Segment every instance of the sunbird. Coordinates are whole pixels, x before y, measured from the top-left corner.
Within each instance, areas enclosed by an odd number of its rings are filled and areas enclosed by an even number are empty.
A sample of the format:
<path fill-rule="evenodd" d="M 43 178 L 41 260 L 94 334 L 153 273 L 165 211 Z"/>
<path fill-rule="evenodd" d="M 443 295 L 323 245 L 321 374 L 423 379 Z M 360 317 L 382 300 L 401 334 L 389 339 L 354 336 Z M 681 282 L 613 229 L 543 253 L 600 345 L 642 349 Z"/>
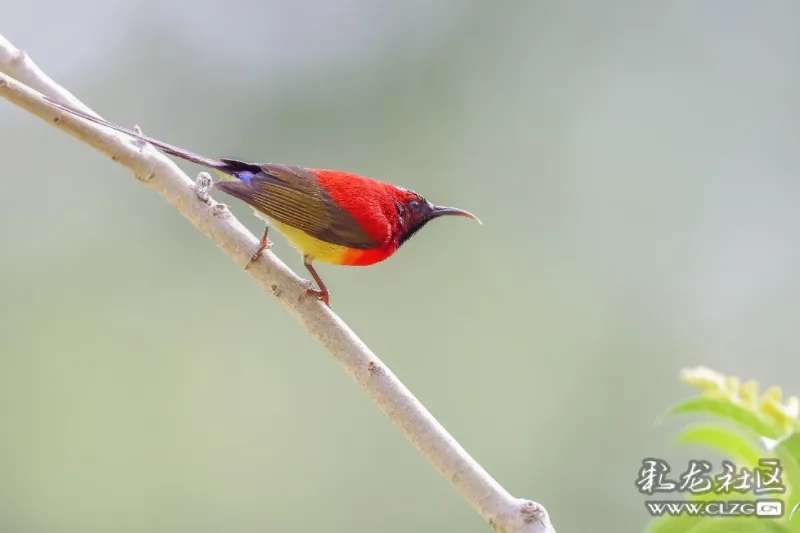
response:
<path fill-rule="evenodd" d="M 435 205 L 414 191 L 355 174 L 333 170 L 306 168 L 289 164 L 253 163 L 227 158 L 210 158 L 160 141 L 132 130 L 63 105 L 45 97 L 54 107 L 92 122 L 112 129 L 153 145 L 165 153 L 214 170 L 221 178 L 214 187 L 248 204 L 259 218 L 267 223 L 258 247 L 251 257 L 251 263 L 272 245 L 268 239 L 269 227 L 274 227 L 301 253 L 304 265 L 316 282 L 318 289 L 310 288 L 305 291 L 330 306 L 329 291 L 312 265 L 313 261 L 346 266 L 368 266 L 386 260 L 431 220 L 446 215 L 466 217 L 481 223 L 475 215 L 459 208 Z"/>

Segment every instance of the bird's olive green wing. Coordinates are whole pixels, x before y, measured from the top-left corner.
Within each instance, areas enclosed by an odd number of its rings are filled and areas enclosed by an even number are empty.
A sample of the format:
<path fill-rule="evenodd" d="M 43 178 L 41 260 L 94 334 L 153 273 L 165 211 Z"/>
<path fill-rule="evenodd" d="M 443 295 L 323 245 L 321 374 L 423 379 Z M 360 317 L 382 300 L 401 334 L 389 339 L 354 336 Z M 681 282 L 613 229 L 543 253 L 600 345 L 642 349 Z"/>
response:
<path fill-rule="evenodd" d="M 337 205 L 319 184 L 315 174 L 304 168 L 290 165 L 262 164 L 259 172 L 240 181 L 222 181 L 215 184 L 216 188 L 242 201 L 276 221 L 301 230 L 315 238 L 333 244 L 363 250 L 374 248 L 378 245 L 351 214 Z"/>

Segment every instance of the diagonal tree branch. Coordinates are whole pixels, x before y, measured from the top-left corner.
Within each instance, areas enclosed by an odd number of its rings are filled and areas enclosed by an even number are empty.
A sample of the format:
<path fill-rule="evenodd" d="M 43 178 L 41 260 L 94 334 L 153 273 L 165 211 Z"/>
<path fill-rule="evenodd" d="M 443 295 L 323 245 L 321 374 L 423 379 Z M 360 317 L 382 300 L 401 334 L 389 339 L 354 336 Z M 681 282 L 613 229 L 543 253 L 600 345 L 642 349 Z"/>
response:
<path fill-rule="evenodd" d="M 373 399 L 394 424 L 493 527 L 495 531 L 506 533 L 555 533 L 545 508 L 534 502 L 513 497 L 470 456 L 395 376 L 348 327 L 340 318 L 318 300 L 303 296 L 308 285 L 268 250 L 260 259 L 246 268 L 251 277 L 279 301 Z M 88 113 L 93 113 L 89 108 L 43 73 L 30 58 L 0 35 L 0 96 L 91 146 L 132 171 L 137 178 L 160 195 L 243 269 L 259 241 L 224 206 L 210 198 L 207 192 L 208 176 L 193 182 L 168 158 L 150 146 L 57 110 L 42 98 L 42 94 Z"/>

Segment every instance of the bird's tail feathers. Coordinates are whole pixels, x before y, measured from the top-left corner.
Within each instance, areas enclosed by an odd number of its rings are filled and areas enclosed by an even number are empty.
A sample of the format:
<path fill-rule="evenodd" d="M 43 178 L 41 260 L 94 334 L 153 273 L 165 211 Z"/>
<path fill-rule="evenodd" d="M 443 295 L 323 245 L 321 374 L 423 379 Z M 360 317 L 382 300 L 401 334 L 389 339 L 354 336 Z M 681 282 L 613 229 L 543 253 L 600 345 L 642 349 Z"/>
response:
<path fill-rule="evenodd" d="M 209 168 L 223 170 L 227 165 L 223 162 L 217 159 L 206 157 L 178 147 L 163 142 L 106 120 L 69 107 L 57 102 L 47 96 L 43 96 L 48 103 L 54 107 L 89 121 L 128 135 L 153 145 L 163 152 Z"/>

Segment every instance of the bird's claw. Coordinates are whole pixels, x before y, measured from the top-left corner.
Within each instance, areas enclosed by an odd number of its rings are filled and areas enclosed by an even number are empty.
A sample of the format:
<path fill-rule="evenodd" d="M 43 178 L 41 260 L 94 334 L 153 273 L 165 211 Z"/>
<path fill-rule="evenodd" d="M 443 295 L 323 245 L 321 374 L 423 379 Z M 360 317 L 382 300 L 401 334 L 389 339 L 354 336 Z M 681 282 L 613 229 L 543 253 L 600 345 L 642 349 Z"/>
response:
<path fill-rule="evenodd" d="M 321 301 L 330 308 L 332 308 L 329 301 L 329 291 L 322 291 L 318 289 L 314 288 L 312 282 L 308 281 L 309 287 L 305 290 L 305 294 L 312 296 L 317 299 Z"/>
<path fill-rule="evenodd" d="M 273 244 L 270 240 L 266 240 L 260 244 L 256 250 L 251 256 L 249 261 L 245 267 L 246 270 L 250 265 L 258 260 L 263 252 L 272 248 Z"/>
<path fill-rule="evenodd" d="M 268 240 L 264 243 L 259 245 L 257 249 L 251 257 L 251 262 L 258 260 L 258 259 L 264 251 L 269 250 L 273 247 L 273 243 Z"/>
<path fill-rule="evenodd" d="M 322 302 L 331 309 L 332 307 L 329 301 L 329 292 L 323 281 L 321 279 L 312 265 L 313 257 L 304 254 L 303 258 L 305 267 L 313 277 L 316 284 L 308 282 L 309 288 L 306 289 L 305 294 L 311 295 Z"/>

